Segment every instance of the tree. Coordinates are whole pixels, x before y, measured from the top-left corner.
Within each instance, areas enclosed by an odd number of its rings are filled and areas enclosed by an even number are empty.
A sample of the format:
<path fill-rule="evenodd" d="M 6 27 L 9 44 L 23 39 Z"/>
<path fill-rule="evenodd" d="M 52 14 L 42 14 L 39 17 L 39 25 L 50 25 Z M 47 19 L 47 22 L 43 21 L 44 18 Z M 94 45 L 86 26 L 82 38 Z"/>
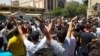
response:
<path fill-rule="evenodd" d="M 84 5 L 88 5 L 88 0 L 83 0 Z"/>
<path fill-rule="evenodd" d="M 52 11 L 51 13 L 56 16 L 61 15 L 59 16 L 72 17 L 78 15 L 86 15 L 87 10 L 87 6 L 83 5 L 84 4 L 80 4 L 77 2 L 71 2 L 67 4 L 66 5 L 64 8 L 57 8 L 53 10 Z"/>
<path fill-rule="evenodd" d="M 66 14 L 67 13 L 69 14 L 64 16 L 68 16 L 70 17 L 80 14 L 78 13 L 79 11 L 78 12 L 79 7 L 79 3 L 75 2 L 69 2 L 71 3 L 67 4 L 65 8 L 67 10 Z"/>
<path fill-rule="evenodd" d="M 50 12 L 52 16 L 58 16 L 62 15 L 62 11 L 63 9 L 59 7 L 55 9 L 54 9 Z"/>

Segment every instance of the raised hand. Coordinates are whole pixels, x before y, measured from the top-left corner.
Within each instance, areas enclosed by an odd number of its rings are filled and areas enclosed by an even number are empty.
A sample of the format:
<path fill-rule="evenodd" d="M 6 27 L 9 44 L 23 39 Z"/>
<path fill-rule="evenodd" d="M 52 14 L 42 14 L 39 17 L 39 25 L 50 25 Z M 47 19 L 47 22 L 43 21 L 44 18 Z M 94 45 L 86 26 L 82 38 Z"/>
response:
<path fill-rule="evenodd" d="M 77 18 L 77 16 L 74 17 L 74 19 L 73 17 L 71 21 L 75 21 Z"/>
<path fill-rule="evenodd" d="M 43 20 L 37 17 L 36 18 L 40 23 L 42 27 L 42 30 L 46 37 L 49 42 L 51 39 L 50 33 L 48 29 L 47 29 L 43 23 Z M 51 26 L 50 27 L 51 29 Z"/>
<path fill-rule="evenodd" d="M 43 20 L 39 17 L 32 17 L 37 20 L 41 23 L 43 23 Z"/>
<path fill-rule="evenodd" d="M 52 27 L 53 22 L 52 24 L 52 21 L 50 24 L 49 22 L 48 28 L 46 25 L 45 27 L 50 34 Z"/>
<path fill-rule="evenodd" d="M 77 16 L 73 17 L 75 18 L 72 18 L 71 22 L 69 23 L 69 27 L 67 33 L 67 37 L 71 37 L 72 31 L 72 24 L 77 18 Z"/>

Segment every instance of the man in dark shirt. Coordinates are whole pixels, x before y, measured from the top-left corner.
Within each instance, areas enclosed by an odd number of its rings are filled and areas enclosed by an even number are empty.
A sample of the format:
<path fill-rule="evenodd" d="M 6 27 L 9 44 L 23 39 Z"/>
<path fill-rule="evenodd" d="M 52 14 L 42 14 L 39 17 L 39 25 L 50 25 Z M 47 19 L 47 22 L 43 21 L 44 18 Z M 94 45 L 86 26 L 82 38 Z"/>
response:
<path fill-rule="evenodd" d="M 90 41 L 91 43 L 91 40 L 95 38 L 93 34 L 90 33 L 90 27 L 88 24 L 84 25 L 83 31 L 85 31 L 80 34 L 81 40 L 81 51 L 83 55 L 84 56 L 88 56 L 88 47 L 87 46 Z"/>

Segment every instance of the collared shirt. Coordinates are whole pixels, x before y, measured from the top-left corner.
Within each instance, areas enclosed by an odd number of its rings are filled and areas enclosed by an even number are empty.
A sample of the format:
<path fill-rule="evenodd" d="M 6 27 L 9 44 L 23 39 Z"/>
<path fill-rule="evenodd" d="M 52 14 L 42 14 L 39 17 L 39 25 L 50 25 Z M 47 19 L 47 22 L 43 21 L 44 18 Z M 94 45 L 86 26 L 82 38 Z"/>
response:
<path fill-rule="evenodd" d="M 50 41 L 50 44 L 54 51 L 54 52 L 57 56 L 73 56 L 74 53 L 74 50 L 72 50 L 72 49 L 75 49 L 75 46 L 74 45 L 77 45 L 72 42 L 75 42 L 75 41 L 72 41 L 72 39 L 74 39 L 73 37 L 72 38 L 67 38 L 65 39 L 64 43 L 59 43 L 56 40 L 53 40 L 53 39 Z M 74 45 L 71 44 L 74 44 Z M 71 48 L 73 48 L 71 49 Z M 73 46 L 73 47 L 72 47 Z M 71 53 L 72 52 L 72 53 Z"/>
<path fill-rule="evenodd" d="M 68 52 L 69 54 L 68 50 L 69 46 L 69 42 L 67 41 L 70 41 L 66 39 L 64 42 L 65 43 L 59 43 L 55 40 L 52 39 L 50 42 L 51 47 L 53 48 L 54 52 L 57 56 L 68 56 Z"/>
<path fill-rule="evenodd" d="M 44 37 L 39 43 L 35 45 L 35 44 L 30 41 L 26 39 L 24 39 L 24 43 L 26 47 L 26 49 L 27 55 L 25 56 L 33 56 L 34 53 L 40 49 L 44 48 L 44 47 L 46 43 L 46 38 Z"/>

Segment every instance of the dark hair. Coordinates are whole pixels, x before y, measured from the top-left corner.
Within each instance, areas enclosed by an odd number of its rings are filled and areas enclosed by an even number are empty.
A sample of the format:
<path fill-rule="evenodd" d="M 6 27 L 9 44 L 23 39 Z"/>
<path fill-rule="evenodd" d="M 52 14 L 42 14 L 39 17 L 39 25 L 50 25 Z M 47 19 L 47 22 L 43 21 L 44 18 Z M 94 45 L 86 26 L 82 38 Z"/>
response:
<path fill-rule="evenodd" d="M 86 24 L 85 23 L 84 28 L 89 29 L 91 29 L 91 25 L 90 24 Z"/>
<path fill-rule="evenodd" d="M 89 51 L 91 51 L 93 49 L 100 49 L 100 41 L 96 40 L 92 41 L 88 44 L 89 49 L 88 47 Z"/>
<path fill-rule="evenodd" d="M 83 31 L 84 27 L 84 24 L 81 24 L 80 26 L 80 30 Z"/>
<path fill-rule="evenodd" d="M 0 32 L 5 26 L 4 25 L 0 25 Z"/>
<path fill-rule="evenodd" d="M 68 30 L 69 25 L 67 25 L 63 27 L 62 28 L 59 32 L 59 30 L 57 30 L 57 36 L 60 42 L 63 43 L 64 43 L 65 38 Z"/>
<path fill-rule="evenodd" d="M 44 48 L 39 50 L 32 56 L 56 56 L 53 52 L 51 48 Z"/>
<path fill-rule="evenodd" d="M 93 49 L 89 54 L 89 56 L 100 56 L 100 49 Z"/>
<path fill-rule="evenodd" d="M 14 30 L 14 35 L 19 35 L 19 32 L 17 28 Z"/>
<path fill-rule="evenodd" d="M 32 27 L 28 25 L 28 33 L 31 34 L 32 32 Z"/>
<path fill-rule="evenodd" d="M 28 40 L 33 41 L 38 41 L 39 39 L 39 32 L 37 31 L 32 32 L 30 35 L 29 33 Z"/>
<path fill-rule="evenodd" d="M 89 51 L 89 56 L 100 56 L 100 39 L 95 39 L 94 41 L 90 42 L 88 46 L 89 48 L 88 47 Z"/>
<path fill-rule="evenodd" d="M 3 41 L 3 37 L 0 37 L 0 50 L 2 48 L 4 40 Z"/>
<path fill-rule="evenodd" d="M 12 28 L 13 30 L 13 24 L 12 23 L 8 23 L 7 25 L 7 29 L 11 30 Z"/>
<path fill-rule="evenodd" d="M 64 43 L 64 42 L 66 35 L 67 32 L 65 31 L 59 31 L 61 32 L 57 32 L 57 36 L 60 42 L 63 43 Z"/>

